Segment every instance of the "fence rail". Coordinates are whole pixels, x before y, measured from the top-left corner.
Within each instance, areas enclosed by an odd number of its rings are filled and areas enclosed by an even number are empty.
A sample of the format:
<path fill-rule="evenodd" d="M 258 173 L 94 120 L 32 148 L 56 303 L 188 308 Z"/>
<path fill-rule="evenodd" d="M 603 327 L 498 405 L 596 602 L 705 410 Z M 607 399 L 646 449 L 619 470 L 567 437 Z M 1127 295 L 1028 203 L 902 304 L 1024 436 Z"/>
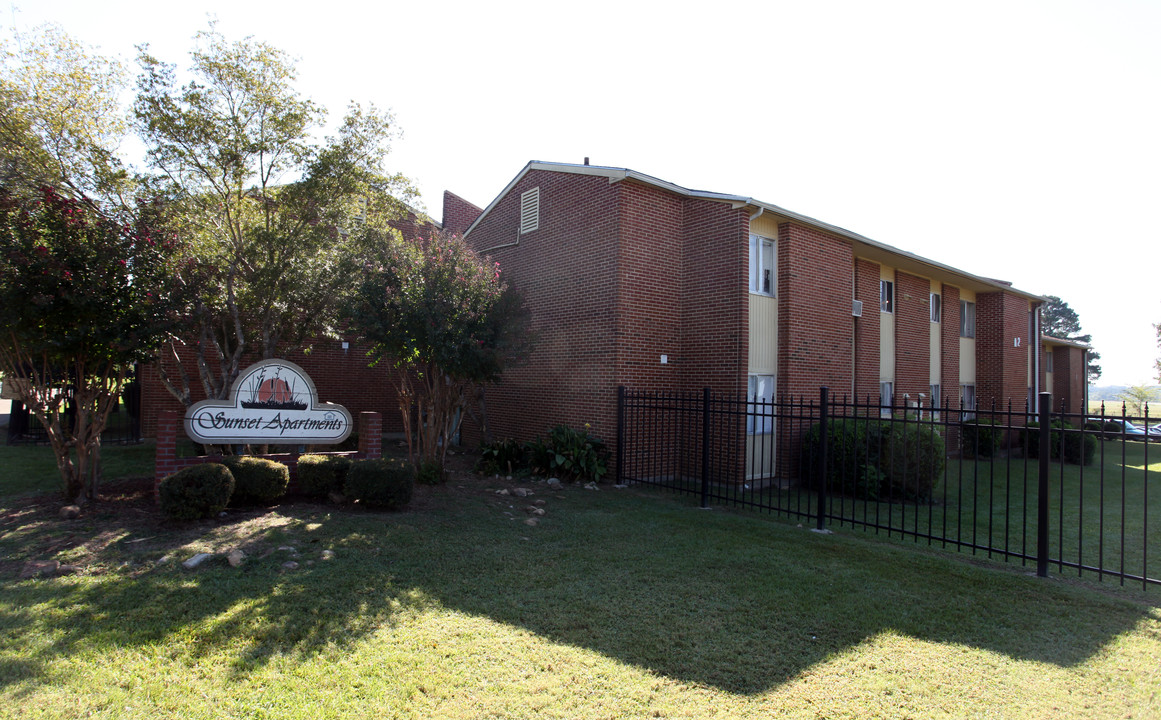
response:
<path fill-rule="evenodd" d="M 707 389 L 699 393 L 646 393 L 618 390 L 617 480 L 645 484 L 698 496 L 703 508 L 715 504 L 742 507 L 809 523 L 817 530 L 850 528 L 1028 565 L 1044 576 L 1051 570 L 1148 586 L 1161 585 L 1161 533 L 1148 522 L 1161 511 L 1152 462 L 1161 461 L 1161 434 L 1150 435 L 1146 418 L 1049 412 L 1050 397 L 1045 392 L 1031 413 L 1023 401 L 1016 407 L 967 408 L 950 403 L 881 405 L 878 401 L 831 400 L 824 387 L 817 399 L 785 398 L 768 401 L 719 396 Z"/>

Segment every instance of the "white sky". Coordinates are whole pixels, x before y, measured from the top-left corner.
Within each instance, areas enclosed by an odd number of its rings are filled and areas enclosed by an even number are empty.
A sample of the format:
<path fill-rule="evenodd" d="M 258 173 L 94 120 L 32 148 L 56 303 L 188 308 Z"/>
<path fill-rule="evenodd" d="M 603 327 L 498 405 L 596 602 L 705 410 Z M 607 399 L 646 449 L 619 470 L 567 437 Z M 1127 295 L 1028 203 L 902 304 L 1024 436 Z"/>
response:
<path fill-rule="evenodd" d="M 146 43 L 163 60 L 185 64 L 193 35 L 213 15 L 228 39 L 253 35 L 299 58 L 300 90 L 339 116 L 350 99 L 392 108 L 405 134 L 392 151 L 391 166 L 416 180 L 428 210 L 438 217 L 445 188 L 484 207 L 530 159 L 629 167 L 687 187 L 751 196 L 980 275 L 1008 280 L 1021 290 L 1061 296 L 1076 312 L 1102 358 L 1102 384 L 1152 383 L 1158 350 L 1152 322 L 1161 322 L 1161 246 L 1156 218 L 1161 186 L 1161 4 L 1152 0 L 975 0 L 971 3 L 811 0 L 717 3 L 598 1 L 581 3 L 439 2 L 192 2 L 43 0 L 10 9 L 0 23 L 27 29 L 47 20 L 60 23 L 70 34 L 132 64 L 135 44 Z"/>

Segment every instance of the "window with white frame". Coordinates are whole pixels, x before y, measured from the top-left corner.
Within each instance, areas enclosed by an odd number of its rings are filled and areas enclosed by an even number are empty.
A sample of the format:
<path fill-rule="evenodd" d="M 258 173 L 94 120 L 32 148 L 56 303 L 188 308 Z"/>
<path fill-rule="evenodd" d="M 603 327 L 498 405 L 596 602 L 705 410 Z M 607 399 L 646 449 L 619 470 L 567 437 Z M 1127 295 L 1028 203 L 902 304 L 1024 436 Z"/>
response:
<path fill-rule="evenodd" d="M 942 404 L 941 393 L 941 384 L 930 384 L 931 401 L 930 403 L 932 408 L 937 408 Z"/>
<path fill-rule="evenodd" d="M 771 296 L 776 296 L 776 261 L 775 242 L 771 239 L 755 235 L 750 235 L 750 292 Z"/>
<path fill-rule="evenodd" d="M 934 323 L 940 323 L 942 318 L 941 294 L 936 293 L 930 293 L 930 320 Z"/>
<path fill-rule="evenodd" d="M 973 338 L 976 336 L 976 303 L 961 299 L 960 304 L 960 337 Z"/>
<path fill-rule="evenodd" d="M 768 434 L 772 432 L 774 411 L 773 405 L 776 380 L 775 375 L 766 375 L 750 374 L 748 380 L 747 434 Z"/>
<path fill-rule="evenodd" d="M 1045 372 L 1050 373 L 1054 372 L 1054 350 L 1048 350 L 1045 354 Z"/>
<path fill-rule="evenodd" d="M 881 311 L 888 313 L 893 313 L 894 301 L 893 282 L 888 280 L 880 280 L 880 289 Z"/>
<path fill-rule="evenodd" d="M 976 402 L 976 388 L 974 384 L 965 384 L 961 386 L 961 420 L 967 421 L 975 418 Z"/>
<path fill-rule="evenodd" d="M 891 406 L 893 402 L 893 382 L 884 381 L 880 383 L 880 413 L 881 417 L 888 418 L 892 416 L 892 411 Z"/>

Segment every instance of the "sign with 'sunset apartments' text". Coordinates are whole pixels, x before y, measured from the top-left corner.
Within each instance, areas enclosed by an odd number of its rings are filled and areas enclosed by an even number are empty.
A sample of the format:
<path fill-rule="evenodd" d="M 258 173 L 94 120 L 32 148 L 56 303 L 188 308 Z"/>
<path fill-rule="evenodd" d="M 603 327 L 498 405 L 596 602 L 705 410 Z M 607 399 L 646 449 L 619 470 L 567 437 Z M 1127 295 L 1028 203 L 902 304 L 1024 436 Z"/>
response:
<path fill-rule="evenodd" d="M 341 405 L 320 402 L 313 381 L 298 365 L 285 360 L 265 360 L 251 366 L 243 372 L 233 386 L 229 400 L 206 400 L 193 404 L 185 414 L 184 423 L 187 434 L 195 441 L 207 444 L 232 443 L 292 444 L 337 444 L 346 439 L 352 431 L 352 418 L 347 409 Z"/>

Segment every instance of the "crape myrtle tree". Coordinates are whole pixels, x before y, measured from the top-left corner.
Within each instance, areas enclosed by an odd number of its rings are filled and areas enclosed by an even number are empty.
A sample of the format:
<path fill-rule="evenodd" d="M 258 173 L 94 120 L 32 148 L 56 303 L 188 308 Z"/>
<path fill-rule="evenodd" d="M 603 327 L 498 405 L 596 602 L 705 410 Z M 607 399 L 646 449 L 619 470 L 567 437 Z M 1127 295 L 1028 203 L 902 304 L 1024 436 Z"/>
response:
<path fill-rule="evenodd" d="M 134 225 L 122 224 L 98 213 L 86 202 L 65 197 L 48 187 L 34 201 L 0 189 L 0 308 L 0 371 L 16 385 L 18 397 L 43 425 L 54 452 L 67 499 L 79 502 L 94 499 L 100 476 L 100 435 L 119 398 L 133 362 L 147 360 L 178 319 L 172 311 L 175 271 L 183 259 L 183 248 L 175 237 L 157 233 L 153 226 L 161 206 L 141 205 Z"/>
<path fill-rule="evenodd" d="M 1083 334 L 1078 315 L 1068 304 L 1059 297 L 1048 295 L 1045 303 L 1041 308 L 1041 330 L 1042 334 L 1057 338 L 1075 341 L 1087 344 L 1091 343 L 1092 334 Z M 1101 366 L 1097 362 L 1100 358 L 1100 353 L 1090 349 L 1087 353 L 1087 383 L 1091 385 L 1098 380 L 1102 372 Z"/>
<path fill-rule="evenodd" d="M 417 242 L 386 239 L 364 265 L 349 313 L 352 328 L 370 343 L 373 364 L 384 361 L 392 366 L 411 463 L 421 468 L 434 467 L 442 470 L 451 439 L 456 433 L 470 399 L 478 386 L 497 381 L 505 368 L 522 360 L 530 349 L 529 316 L 521 296 L 501 279 L 499 264 L 480 258 L 457 236 L 439 232 Z M 413 428 L 412 407 L 418 409 L 418 420 Z"/>
<path fill-rule="evenodd" d="M 406 178 L 386 173 L 383 162 L 394 134 L 391 114 L 353 104 L 331 137 L 315 140 L 324 127 L 325 111 L 294 90 L 295 67 L 283 52 L 250 38 L 231 43 L 212 27 L 198 34 L 185 84 L 179 84 L 178 70 L 141 49 L 138 92 L 134 107 L 137 128 L 145 142 L 151 166 L 159 172 L 155 183 L 175 204 L 175 230 L 191 240 L 201 263 L 186 279 L 197 291 L 184 311 L 188 327 L 181 339 L 166 344 L 160 366 L 162 382 L 185 406 L 192 404 L 191 380 L 182 361 L 192 354 L 206 398 L 225 398 L 248 356 L 275 357 L 278 352 L 304 345 L 310 338 L 337 333 L 339 305 L 357 270 L 362 239 L 372 230 L 389 235 L 387 222 L 404 211 L 402 202 L 415 194 Z"/>

